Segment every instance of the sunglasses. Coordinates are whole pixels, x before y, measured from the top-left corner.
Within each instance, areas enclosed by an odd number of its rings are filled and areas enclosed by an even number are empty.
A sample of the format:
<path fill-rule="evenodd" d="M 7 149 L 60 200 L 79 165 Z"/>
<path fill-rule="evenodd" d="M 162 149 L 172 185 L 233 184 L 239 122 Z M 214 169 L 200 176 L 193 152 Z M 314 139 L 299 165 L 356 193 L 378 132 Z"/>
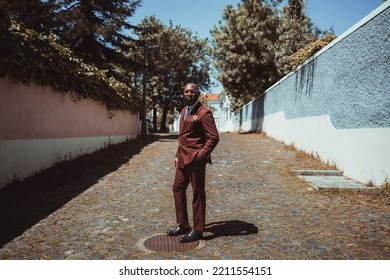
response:
<path fill-rule="evenodd" d="M 192 93 L 195 94 L 199 92 L 196 90 L 192 90 L 188 89 L 190 90 L 185 90 L 184 93 Z"/>

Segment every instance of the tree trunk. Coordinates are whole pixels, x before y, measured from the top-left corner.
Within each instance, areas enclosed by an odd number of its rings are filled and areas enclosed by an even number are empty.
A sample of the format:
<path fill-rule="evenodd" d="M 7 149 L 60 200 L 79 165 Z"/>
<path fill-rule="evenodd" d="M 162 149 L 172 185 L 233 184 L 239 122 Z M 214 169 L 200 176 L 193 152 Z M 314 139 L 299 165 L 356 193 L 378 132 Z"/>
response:
<path fill-rule="evenodd" d="M 164 106 L 162 112 L 162 116 L 160 126 L 160 132 L 168 132 L 168 129 L 166 125 L 167 117 L 169 110 L 170 109 L 169 106 Z"/>
<path fill-rule="evenodd" d="M 153 132 L 157 132 L 157 106 L 158 105 L 154 104 L 153 109 Z"/>

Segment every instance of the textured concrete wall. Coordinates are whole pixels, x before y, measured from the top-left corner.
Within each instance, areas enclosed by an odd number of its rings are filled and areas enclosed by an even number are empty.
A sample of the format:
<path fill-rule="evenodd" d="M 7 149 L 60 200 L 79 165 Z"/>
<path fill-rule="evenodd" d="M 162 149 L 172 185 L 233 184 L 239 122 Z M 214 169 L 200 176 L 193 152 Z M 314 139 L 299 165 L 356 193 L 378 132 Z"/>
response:
<path fill-rule="evenodd" d="M 245 106 L 241 112 L 241 130 L 262 130 L 271 136 L 290 144 L 292 143 L 300 149 L 319 156 L 324 161 L 335 164 L 353 179 L 366 183 L 381 184 L 390 179 L 390 93 L 389 89 L 390 71 L 390 43 L 389 39 L 390 29 L 390 3 L 386 2 L 318 53 L 293 73 L 288 75 L 273 86 L 262 96 Z"/>
<path fill-rule="evenodd" d="M 49 87 L 42 87 L 33 84 L 29 86 L 14 82 L 9 76 L 0 80 L 0 189 L 14 179 L 23 179 L 60 161 L 74 158 L 80 155 L 92 152 L 111 144 L 115 144 L 137 137 L 139 133 L 139 119 L 138 114 L 134 114 L 128 111 L 114 111 L 111 119 L 107 109 L 104 105 L 88 99 L 73 101 L 77 94 L 60 94 L 54 91 Z"/>

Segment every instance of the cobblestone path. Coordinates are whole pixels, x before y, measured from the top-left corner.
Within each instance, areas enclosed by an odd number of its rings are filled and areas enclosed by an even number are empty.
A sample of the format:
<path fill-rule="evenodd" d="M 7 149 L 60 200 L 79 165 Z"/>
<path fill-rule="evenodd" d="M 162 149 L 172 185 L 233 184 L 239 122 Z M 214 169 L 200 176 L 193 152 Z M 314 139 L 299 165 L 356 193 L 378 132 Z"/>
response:
<path fill-rule="evenodd" d="M 182 253 L 144 251 L 140 245 L 145 238 L 164 233 L 175 226 L 175 222 L 171 186 L 174 174 L 173 158 L 177 145 L 177 136 L 168 134 L 150 135 L 146 143 L 139 140 L 130 141 L 55 167 L 22 182 L 17 182 L 0 192 L 0 242 L 0 259 L 262 259 L 390 259 L 390 204 L 388 194 L 374 190 L 370 192 L 346 191 L 316 191 L 290 171 L 294 169 L 332 169 L 314 158 L 275 141 L 262 134 L 247 134 L 227 133 L 221 135 L 221 140 L 213 154 L 213 164 L 207 167 L 207 226 L 202 246 Z"/>

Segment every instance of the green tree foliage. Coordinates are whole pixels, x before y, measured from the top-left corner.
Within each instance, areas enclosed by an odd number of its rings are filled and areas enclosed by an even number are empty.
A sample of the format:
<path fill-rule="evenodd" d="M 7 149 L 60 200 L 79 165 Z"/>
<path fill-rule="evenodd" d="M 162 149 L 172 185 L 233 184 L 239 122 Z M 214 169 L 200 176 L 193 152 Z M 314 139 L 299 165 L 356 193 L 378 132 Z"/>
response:
<path fill-rule="evenodd" d="M 236 109 L 240 107 L 265 91 L 271 85 L 277 81 L 278 73 L 274 57 L 274 46 L 277 42 L 278 38 L 277 30 L 279 22 L 277 11 L 274 7 L 278 1 L 254 0 L 242 0 L 235 10 L 230 4 L 225 8 L 223 18 L 224 22 L 212 30 L 215 62 L 215 66 L 220 72 L 219 79 L 230 96 L 233 100 L 233 104 Z"/>
<path fill-rule="evenodd" d="M 2 32 L 1 58 L 4 63 L 1 67 L 1 76 L 11 75 L 18 81 L 25 83 L 35 82 L 41 85 L 50 85 L 60 92 L 72 90 L 83 95 L 105 103 L 109 108 L 139 110 L 139 97 L 134 96 L 134 85 L 127 75 L 129 71 L 123 71 L 123 65 L 134 67 L 131 73 L 135 73 L 139 67 L 131 57 L 124 58 L 119 50 L 129 38 L 123 31 L 133 27 L 128 23 L 128 19 L 140 4 L 141 0 L 21 0 L 17 1 L 9 0 L 0 0 Z"/>
<path fill-rule="evenodd" d="M 297 58 L 294 54 L 309 44 L 318 41 L 322 36 L 333 32 L 322 31 L 315 27 L 305 12 L 305 6 L 302 0 L 288 0 L 288 5 L 279 10 L 282 0 L 242 0 L 234 9 L 231 4 L 225 8 L 222 22 L 212 30 L 215 62 L 216 68 L 220 71 L 219 79 L 232 100 L 234 110 L 238 109 L 254 98 L 264 93 L 267 88 L 296 67 Z M 322 45 L 326 40 L 315 45 Z M 298 56 L 302 58 L 302 51 Z"/>
<path fill-rule="evenodd" d="M 290 56 L 309 43 L 318 39 L 318 35 L 313 28 L 313 25 L 309 17 L 305 15 L 304 8 L 304 4 L 302 0 L 289 0 L 288 5 L 283 7 L 282 11 L 281 20 L 278 29 L 278 35 L 279 37 L 278 42 L 275 46 L 275 59 L 278 70 L 281 77 L 289 73 L 293 68 L 290 62 Z"/>
<path fill-rule="evenodd" d="M 336 36 L 332 34 L 327 34 L 325 37 L 309 43 L 290 56 L 289 59 L 291 67 L 291 69 L 295 70 L 298 66 L 302 64 L 316 53 L 327 45 L 336 38 Z"/>
<path fill-rule="evenodd" d="M 118 78 L 123 78 L 114 69 L 122 63 L 124 59 L 117 50 L 123 48 L 125 43 L 130 37 L 123 32 L 134 27 L 128 23 L 129 18 L 135 13 L 136 8 L 140 6 L 142 0 L 21 0 L 17 1 L 9 0 L 0 0 L 6 7 L 12 19 L 20 23 L 23 27 L 47 34 L 52 33 L 60 44 L 72 50 L 75 55 L 83 59 L 84 62 L 91 64 L 99 68 L 108 70 L 108 76 L 114 75 Z"/>
<path fill-rule="evenodd" d="M 42 86 L 50 85 L 58 92 L 63 93 L 70 92 L 78 94 L 73 97 L 75 101 L 82 98 L 89 98 L 105 104 L 111 115 L 112 109 L 127 110 L 137 112 L 140 108 L 140 98 L 132 93 L 135 92 L 125 84 L 117 81 L 113 78 L 108 78 L 105 72 L 85 63 L 73 54 L 70 50 L 59 45 L 53 36 L 48 36 L 30 29 L 23 28 L 18 23 L 11 21 L 4 9 L 0 9 L 0 78 L 4 78 L 7 75 L 19 82 L 26 84 L 35 83 Z"/>
<path fill-rule="evenodd" d="M 205 90 L 209 87 L 210 83 L 209 71 L 211 66 L 208 57 L 209 51 L 207 41 L 199 39 L 197 36 L 193 36 L 191 31 L 180 26 L 166 25 L 153 16 L 144 18 L 139 26 L 138 33 L 139 37 L 138 44 L 140 47 L 138 52 L 143 52 L 145 46 L 148 51 L 146 50 L 148 66 L 147 70 L 148 76 L 148 94 L 150 98 L 149 103 L 154 111 L 154 122 L 156 122 L 156 111 L 160 109 L 161 115 L 160 130 L 166 131 L 167 114 L 172 110 L 172 96 L 182 93 L 184 83 L 191 82 L 197 83 L 201 90 Z"/>
<path fill-rule="evenodd" d="M 94 65 L 100 69 L 107 69 L 111 75 L 114 65 L 120 63 L 123 58 L 117 50 L 119 48 L 124 47 L 124 43 L 130 38 L 122 31 L 131 29 L 133 27 L 127 21 L 134 13 L 137 7 L 141 4 L 141 0 L 52 0 L 56 6 L 56 26 L 53 31 L 58 37 L 61 44 L 69 48 L 86 62 Z"/>
<path fill-rule="evenodd" d="M 6 10 L 8 15 L 14 20 L 21 24 L 25 28 L 31 29 L 40 32 L 44 32 L 48 33 L 54 25 L 53 21 L 55 17 L 54 11 L 56 6 L 53 0 L 41 1 L 43 0 L 0 0 L 1 5 L 3 10 Z"/>

